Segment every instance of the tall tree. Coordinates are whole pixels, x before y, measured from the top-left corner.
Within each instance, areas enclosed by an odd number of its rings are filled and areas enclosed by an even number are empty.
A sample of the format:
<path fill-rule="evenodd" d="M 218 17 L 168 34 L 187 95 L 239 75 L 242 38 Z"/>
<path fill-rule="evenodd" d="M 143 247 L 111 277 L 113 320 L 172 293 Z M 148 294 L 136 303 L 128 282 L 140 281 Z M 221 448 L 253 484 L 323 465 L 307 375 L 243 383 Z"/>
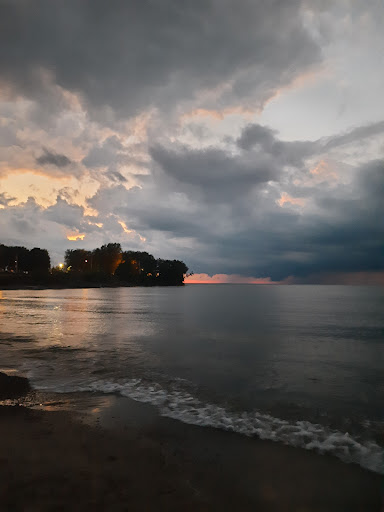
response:
<path fill-rule="evenodd" d="M 31 261 L 31 270 L 41 272 L 48 272 L 50 268 L 50 259 L 48 251 L 46 249 L 34 248 L 30 251 Z"/>
<path fill-rule="evenodd" d="M 122 261 L 122 251 L 120 243 L 110 243 L 105 245 L 100 248 L 93 251 L 93 260 L 95 269 L 104 273 L 113 275 L 118 267 Z"/>

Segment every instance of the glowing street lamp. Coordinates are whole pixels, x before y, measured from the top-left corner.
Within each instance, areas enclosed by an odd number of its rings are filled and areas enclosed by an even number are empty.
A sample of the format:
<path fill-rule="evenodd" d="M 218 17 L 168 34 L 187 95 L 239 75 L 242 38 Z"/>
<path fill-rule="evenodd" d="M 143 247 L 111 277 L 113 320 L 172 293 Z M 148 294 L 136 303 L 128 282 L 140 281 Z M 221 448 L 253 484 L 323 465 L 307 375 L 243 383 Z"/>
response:
<path fill-rule="evenodd" d="M 63 263 L 59 263 L 59 269 L 62 270 L 64 266 L 64 264 Z"/>

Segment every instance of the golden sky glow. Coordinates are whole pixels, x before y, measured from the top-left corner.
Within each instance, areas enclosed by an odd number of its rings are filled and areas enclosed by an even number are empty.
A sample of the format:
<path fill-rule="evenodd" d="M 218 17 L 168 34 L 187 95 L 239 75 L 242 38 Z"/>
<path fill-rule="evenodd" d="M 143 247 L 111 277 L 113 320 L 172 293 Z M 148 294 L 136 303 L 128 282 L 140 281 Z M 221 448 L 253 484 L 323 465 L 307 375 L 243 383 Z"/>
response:
<path fill-rule="evenodd" d="M 129 235 L 133 233 L 134 231 L 128 228 L 124 221 L 119 220 L 118 222 L 123 229 L 124 232 Z"/>
<path fill-rule="evenodd" d="M 66 178 L 59 178 L 49 177 L 45 175 L 39 175 L 32 170 L 24 171 L 19 173 L 9 175 L 0 180 L 0 190 L 6 190 L 9 195 L 16 198 L 10 205 L 26 202 L 29 197 L 34 197 L 37 203 L 44 207 L 48 207 L 56 202 L 56 196 L 58 191 L 71 183 L 74 185 L 74 180 L 69 176 Z"/>
<path fill-rule="evenodd" d="M 86 203 L 86 198 L 92 196 L 97 190 L 100 184 L 94 180 L 86 179 L 80 181 L 76 178 L 70 175 L 63 177 L 49 176 L 30 170 L 25 170 L 22 172 L 8 175 L 0 180 L 0 191 L 6 191 L 7 195 L 16 198 L 9 204 L 12 205 L 23 203 L 27 201 L 28 197 L 33 197 L 38 204 L 44 207 L 50 206 L 56 203 L 57 196 L 61 191 L 70 196 L 73 203 L 87 208 L 86 214 L 95 215 L 95 210 L 88 207 Z"/>
<path fill-rule="evenodd" d="M 120 220 L 118 220 L 118 222 L 122 228 L 124 232 L 125 233 L 131 237 L 138 236 L 141 242 L 145 242 L 146 240 L 146 238 L 142 236 L 134 230 L 133 229 L 129 229 L 124 221 Z"/>
<path fill-rule="evenodd" d="M 85 236 L 86 236 L 85 233 L 73 232 L 69 232 L 67 235 L 67 240 L 72 241 L 84 240 Z"/>

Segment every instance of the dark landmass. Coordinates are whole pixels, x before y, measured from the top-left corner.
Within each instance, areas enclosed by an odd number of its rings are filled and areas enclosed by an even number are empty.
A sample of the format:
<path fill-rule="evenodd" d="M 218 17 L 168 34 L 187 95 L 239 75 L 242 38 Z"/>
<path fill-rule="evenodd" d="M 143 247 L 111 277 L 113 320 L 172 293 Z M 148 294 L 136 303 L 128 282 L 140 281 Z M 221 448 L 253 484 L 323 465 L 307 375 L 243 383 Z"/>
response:
<path fill-rule="evenodd" d="M 92 411 L 93 423 L 79 422 L 75 413 L 33 410 L 22 406 L 0 406 L 0 501 L 2 510 L 17 511 L 87 510 L 98 511 L 205 511 L 332 512 L 377 512 L 381 511 L 380 476 L 353 465 L 344 464 L 336 459 L 297 449 L 217 430 L 187 425 L 170 419 L 154 417 L 144 421 L 139 412 L 145 406 L 132 402 L 132 408 L 127 407 L 125 401 L 124 410 L 131 420 L 107 429 L 99 422 L 100 408 L 94 407 Z"/>
<path fill-rule="evenodd" d="M 106 275 L 102 273 L 91 273 L 63 272 L 59 273 L 55 272 L 39 275 L 31 274 L 0 273 L 0 290 L 37 289 L 65 289 L 88 288 L 115 287 L 123 287 L 144 286 L 148 287 L 155 286 L 182 286 L 184 281 L 172 282 L 157 281 L 139 282 L 132 282 L 120 279 L 116 276 Z"/>
<path fill-rule="evenodd" d="M 0 289 L 57 288 L 74 288 L 126 286 L 179 286 L 184 284 L 184 278 L 188 271 L 188 267 L 181 260 L 168 260 L 155 257 L 147 252 L 137 251 L 122 251 L 120 244 L 110 243 L 91 251 L 83 249 L 67 250 L 65 254 L 65 262 L 54 268 L 50 268 L 50 257 L 46 250 L 36 248 L 29 250 L 24 247 L 0 245 Z"/>

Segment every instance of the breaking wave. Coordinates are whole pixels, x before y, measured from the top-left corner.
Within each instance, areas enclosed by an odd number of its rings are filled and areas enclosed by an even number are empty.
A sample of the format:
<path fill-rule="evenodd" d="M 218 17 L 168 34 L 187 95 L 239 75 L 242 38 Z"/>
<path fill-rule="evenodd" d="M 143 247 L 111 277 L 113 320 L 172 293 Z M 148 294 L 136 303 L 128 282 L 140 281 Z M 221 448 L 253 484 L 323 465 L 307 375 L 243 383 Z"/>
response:
<path fill-rule="evenodd" d="M 251 412 L 237 412 L 217 404 L 204 402 L 183 388 L 182 383 L 176 382 L 171 385 L 169 389 L 159 384 L 146 381 L 142 379 L 131 379 L 121 383 L 102 381 L 98 381 L 83 386 L 63 387 L 55 391 L 67 392 L 82 391 L 91 392 L 116 393 L 134 400 L 151 404 L 157 407 L 161 415 L 190 424 L 221 429 L 238 433 L 250 437 L 256 436 L 261 439 L 280 442 L 287 445 L 316 451 L 321 454 L 330 454 L 337 457 L 345 462 L 354 463 L 372 471 L 384 474 L 383 459 L 383 448 L 373 441 L 362 440 L 352 436 L 347 432 L 341 432 L 322 425 L 303 420 L 289 421 L 255 410 Z"/>

